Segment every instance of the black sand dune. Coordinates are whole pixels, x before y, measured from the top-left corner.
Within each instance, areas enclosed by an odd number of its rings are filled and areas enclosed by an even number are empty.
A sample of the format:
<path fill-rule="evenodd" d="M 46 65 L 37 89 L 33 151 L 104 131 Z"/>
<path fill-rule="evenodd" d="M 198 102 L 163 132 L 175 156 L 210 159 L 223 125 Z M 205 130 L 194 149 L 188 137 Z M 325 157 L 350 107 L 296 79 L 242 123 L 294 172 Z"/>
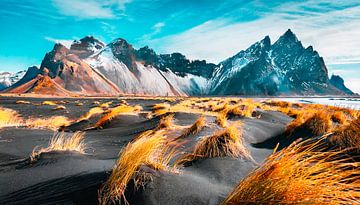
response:
<path fill-rule="evenodd" d="M 48 153 L 42 153 L 35 162 L 29 162 L 29 157 L 34 147 L 39 146 L 45 147 L 55 132 L 51 130 L 7 127 L 0 129 L 0 204 L 97 204 L 97 194 L 100 187 L 109 176 L 121 149 L 138 135 L 147 130 L 151 130 L 157 127 L 161 117 L 146 118 L 144 114 L 137 115 L 118 115 L 101 128 L 90 129 L 100 117 L 95 117 L 84 122 L 76 122 L 62 129 L 70 135 L 74 132 L 80 130 L 85 131 L 86 154 L 56 151 Z M 249 149 L 253 160 L 227 157 L 199 159 L 188 164 L 177 173 L 171 173 L 144 168 L 152 174 L 152 180 L 145 184 L 145 188 L 134 189 L 130 182 L 126 194 L 129 204 L 219 204 L 240 180 L 250 172 L 269 155 L 273 152 L 274 146 L 259 146 L 283 134 L 286 125 L 293 119 L 279 112 L 257 110 L 256 115 L 261 117 L 228 118 L 230 122 L 238 120 L 243 123 L 245 146 Z M 32 105 L 48 99 L 25 99 L 33 104 L 14 104 L 19 99 L 13 98 L 2 99 L 0 106 L 16 110 L 23 116 L 29 116 L 33 117 L 63 115 L 73 119 L 80 117 L 92 107 L 94 99 L 67 99 L 66 108 L 67 112 L 59 112 L 51 110 L 54 106 L 44 105 Z M 182 139 L 184 143 L 181 149 L 189 151 L 199 139 L 221 129 L 215 122 L 215 117 L 206 116 L 207 126 L 195 135 L 191 134 Z M 182 126 L 190 126 L 199 118 L 200 114 L 176 112 L 172 123 Z M 127 103 L 131 105 L 141 105 L 144 111 L 152 111 L 152 105 L 164 101 L 158 100 L 133 100 L 127 99 Z M 105 103 L 113 100 L 115 105 L 121 101 L 117 99 L 100 100 Z M 176 135 L 181 134 L 181 129 L 173 134 Z M 82 102 L 83 106 L 77 106 L 77 102 Z M 61 99 L 49 99 L 55 102 Z"/>

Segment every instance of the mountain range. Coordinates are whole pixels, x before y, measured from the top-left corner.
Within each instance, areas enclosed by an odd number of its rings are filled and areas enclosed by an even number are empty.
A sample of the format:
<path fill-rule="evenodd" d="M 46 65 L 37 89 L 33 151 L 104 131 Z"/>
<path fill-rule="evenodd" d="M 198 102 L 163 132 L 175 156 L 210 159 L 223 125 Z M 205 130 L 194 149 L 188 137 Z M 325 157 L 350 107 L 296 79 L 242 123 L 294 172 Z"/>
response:
<path fill-rule="evenodd" d="M 30 93 L 69 96 L 77 95 L 108 96 L 129 94 L 144 95 L 178 96 L 209 95 L 287 96 L 324 95 L 350 95 L 354 93 L 346 87 L 343 80 L 340 76 L 333 76 L 329 80 L 327 68 L 323 59 L 311 46 L 305 48 L 293 32 L 289 29 L 276 41 L 272 44 L 268 36 L 244 50 L 218 64 L 209 63 L 204 60 L 190 60 L 180 53 L 164 54 L 158 54 L 152 49 L 146 46 L 137 50 L 124 39 L 119 38 L 106 45 L 92 36 L 88 36 L 76 41 L 68 48 L 60 44 L 55 44 L 54 48 L 46 54 L 39 67 L 34 66 L 27 69 L 27 73 L 23 72 L 15 74 L 5 73 L 0 73 L 0 88 L 3 92 L 18 93 Z"/>

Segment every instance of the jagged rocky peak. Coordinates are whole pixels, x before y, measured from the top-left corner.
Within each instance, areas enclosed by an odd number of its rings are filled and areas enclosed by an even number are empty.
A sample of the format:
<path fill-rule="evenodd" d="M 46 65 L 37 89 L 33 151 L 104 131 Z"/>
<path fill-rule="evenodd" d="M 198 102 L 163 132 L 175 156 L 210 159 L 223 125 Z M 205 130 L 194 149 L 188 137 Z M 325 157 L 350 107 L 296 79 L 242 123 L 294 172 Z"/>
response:
<path fill-rule="evenodd" d="M 330 83 L 337 88 L 341 90 L 347 94 L 349 95 L 353 95 L 354 94 L 350 89 L 346 87 L 344 82 L 343 78 L 338 75 L 335 75 L 333 74 L 330 79 Z"/>
<path fill-rule="evenodd" d="M 129 69 L 133 69 L 136 68 L 136 64 L 135 61 L 136 59 L 135 54 L 135 50 L 132 46 L 132 45 L 128 43 L 125 39 L 121 38 L 119 38 L 107 45 L 111 50 L 114 56 L 119 60 L 125 64 Z"/>
<path fill-rule="evenodd" d="M 69 52 L 69 48 L 68 50 L 64 45 L 56 43 L 53 49 L 53 50 L 47 53 L 42 61 L 40 68 L 40 70 L 44 70 L 44 68 L 47 68 L 49 71 L 49 76 L 52 78 L 56 77 L 63 68 L 64 66 L 62 61 L 61 60 L 66 57 L 66 56 Z"/>
<path fill-rule="evenodd" d="M 150 48 L 147 46 L 141 48 L 137 50 L 136 51 L 136 56 L 137 60 L 141 61 L 146 65 L 159 66 L 159 62 L 160 58 L 159 57 L 154 50 Z"/>
<path fill-rule="evenodd" d="M 76 54 L 81 58 L 86 58 L 93 54 L 99 50 L 105 47 L 105 44 L 92 36 L 87 36 L 83 38 L 82 39 L 73 41 L 70 48 L 71 52 Z"/>

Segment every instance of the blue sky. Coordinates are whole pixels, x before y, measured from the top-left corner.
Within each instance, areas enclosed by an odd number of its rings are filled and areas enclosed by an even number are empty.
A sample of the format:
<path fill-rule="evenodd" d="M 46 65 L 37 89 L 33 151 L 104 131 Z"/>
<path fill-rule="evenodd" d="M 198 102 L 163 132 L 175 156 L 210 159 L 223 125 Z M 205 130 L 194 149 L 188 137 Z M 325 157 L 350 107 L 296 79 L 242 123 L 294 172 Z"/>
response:
<path fill-rule="evenodd" d="M 0 71 L 14 71 L 26 69 L 29 65 L 39 65 L 45 53 L 52 49 L 54 42 L 60 42 L 66 45 L 70 44 L 72 40 L 81 38 L 87 35 L 92 35 L 107 43 L 118 37 L 125 38 L 137 48 L 148 45 L 160 53 L 181 52 L 193 59 L 205 59 L 215 63 L 233 55 L 269 34 L 273 42 L 290 27 L 305 46 L 312 45 L 324 58 L 330 73 L 339 74 L 344 77 L 348 86 L 356 92 L 360 92 L 360 0 L 337 1 L 333 0 L 293 0 L 289 1 L 267 0 L 160 0 L 35 0 L 0 0 L 0 22 L 2 28 L 0 34 Z"/>

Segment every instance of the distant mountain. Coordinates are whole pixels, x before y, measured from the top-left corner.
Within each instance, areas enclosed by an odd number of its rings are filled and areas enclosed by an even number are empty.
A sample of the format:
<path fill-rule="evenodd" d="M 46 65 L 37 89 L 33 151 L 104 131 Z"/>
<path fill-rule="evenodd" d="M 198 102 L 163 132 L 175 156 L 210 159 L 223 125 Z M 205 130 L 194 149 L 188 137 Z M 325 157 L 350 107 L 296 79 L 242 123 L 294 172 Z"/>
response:
<path fill-rule="evenodd" d="M 25 75 L 26 71 L 27 70 L 22 70 L 24 71 L 14 72 L 0 72 L 0 90 L 2 90 L 8 87 L 9 87 L 17 82 Z"/>
<path fill-rule="evenodd" d="M 24 77 L 5 91 L 19 93 L 43 93 L 57 95 L 120 95 L 125 94 L 148 95 L 177 96 L 200 95 L 345 95 L 353 93 L 345 89 L 342 82 L 335 77 L 330 82 L 327 69 L 322 58 L 312 47 L 304 48 L 293 32 L 289 30 L 273 44 L 268 36 L 232 57 L 225 60 L 217 65 L 201 60 L 190 60 L 180 53 L 164 54 L 158 54 L 153 50 L 146 46 L 137 50 L 124 39 L 119 38 L 106 45 L 92 36 L 88 36 L 73 42 L 69 49 L 57 43 L 52 50 L 46 54 L 39 68 L 35 67 L 30 67 Z"/>
<path fill-rule="evenodd" d="M 349 95 L 353 95 L 354 94 L 350 89 L 345 86 L 344 81 L 340 76 L 336 75 L 332 75 L 330 79 L 330 83 L 337 88 L 345 93 Z"/>
<path fill-rule="evenodd" d="M 273 45 L 268 35 L 262 40 L 254 44 L 247 49 L 224 61 L 215 69 L 214 75 L 210 84 L 210 94 L 221 95 L 226 95 L 230 94 L 235 95 L 341 95 L 345 93 L 331 84 L 328 78 L 328 72 L 323 59 L 311 46 L 304 48 L 302 44 L 291 30 L 287 30 Z"/>

